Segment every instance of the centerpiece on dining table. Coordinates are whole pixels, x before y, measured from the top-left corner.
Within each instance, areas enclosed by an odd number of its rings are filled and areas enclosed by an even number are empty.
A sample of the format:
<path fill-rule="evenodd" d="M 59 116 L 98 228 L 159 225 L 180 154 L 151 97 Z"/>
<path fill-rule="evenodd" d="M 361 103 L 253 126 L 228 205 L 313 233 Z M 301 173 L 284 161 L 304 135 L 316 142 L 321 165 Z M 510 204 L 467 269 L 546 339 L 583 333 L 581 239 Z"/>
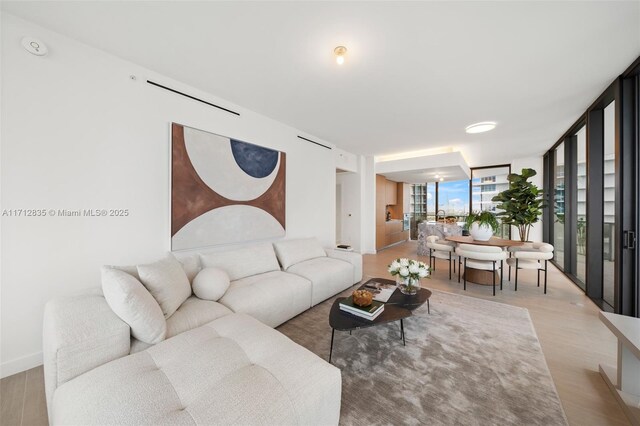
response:
<path fill-rule="evenodd" d="M 415 295 L 420 288 L 420 278 L 430 278 L 430 267 L 423 262 L 411 259 L 403 258 L 398 258 L 391 263 L 388 267 L 388 272 L 396 278 L 397 285 L 401 292 L 406 295 Z"/>

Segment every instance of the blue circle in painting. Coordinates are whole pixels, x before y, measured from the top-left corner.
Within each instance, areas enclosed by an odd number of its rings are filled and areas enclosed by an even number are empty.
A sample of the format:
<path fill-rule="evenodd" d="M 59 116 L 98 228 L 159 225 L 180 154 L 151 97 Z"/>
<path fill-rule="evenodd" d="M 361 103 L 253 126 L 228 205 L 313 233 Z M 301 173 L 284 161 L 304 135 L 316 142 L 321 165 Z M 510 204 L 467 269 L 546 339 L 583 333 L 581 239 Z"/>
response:
<path fill-rule="evenodd" d="M 263 178 L 269 176 L 273 171 L 277 165 L 279 152 L 274 150 L 258 146 L 237 140 L 231 139 L 230 142 L 233 155 L 236 162 L 243 171 L 254 178 Z"/>

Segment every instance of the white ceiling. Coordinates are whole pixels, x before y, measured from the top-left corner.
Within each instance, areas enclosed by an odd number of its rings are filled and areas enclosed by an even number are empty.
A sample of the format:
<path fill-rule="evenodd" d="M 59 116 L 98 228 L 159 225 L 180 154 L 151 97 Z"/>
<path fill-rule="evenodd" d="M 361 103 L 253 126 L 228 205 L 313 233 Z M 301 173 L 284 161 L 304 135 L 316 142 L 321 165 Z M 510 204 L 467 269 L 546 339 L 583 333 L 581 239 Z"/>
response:
<path fill-rule="evenodd" d="M 411 183 L 421 183 L 438 181 L 441 179 L 444 181 L 453 181 L 466 179 L 470 179 L 470 170 L 465 160 L 460 152 L 450 152 L 448 153 L 434 154 L 401 159 L 382 161 L 376 162 L 376 174 L 380 174 L 393 181 Z"/>
<path fill-rule="evenodd" d="M 453 181 L 466 180 L 470 178 L 460 166 L 448 166 L 446 167 L 442 167 L 419 170 L 412 170 L 393 172 L 380 173 L 388 179 L 396 182 L 400 182 L 416 184 L 424 184 L 428 182 L 445 181 Z"/>
<path fill-rule="evenodd" d="M 541 154 L 554 143 L 611 81 L 640 55 L 640 1 L 614 2 L 184 2 L 1 2 L 4 10 L 283 122 L 334 143 L 350 152 L 375 155 L 450 146 L 462 152 L 470 166 L 510 162 L 513 158 Z M 497 130 L 479 135 L 465 135 L 464 128 L 470 123 L 490 120 L 499 122 Z M 331 56 L 334 46 L 347 45 L 348 55 L 346 64 L 339 68 Z"/>

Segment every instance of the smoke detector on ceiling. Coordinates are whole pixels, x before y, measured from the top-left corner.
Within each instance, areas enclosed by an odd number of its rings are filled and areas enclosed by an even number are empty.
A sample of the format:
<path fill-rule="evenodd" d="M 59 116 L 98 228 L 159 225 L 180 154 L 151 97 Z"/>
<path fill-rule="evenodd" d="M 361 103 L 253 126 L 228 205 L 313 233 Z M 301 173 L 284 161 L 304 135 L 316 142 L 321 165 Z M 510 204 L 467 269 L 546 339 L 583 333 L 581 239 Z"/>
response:
<path fill-rule="evenodd" d="M 22 46 L 30 53 L 37 56 L 44 56 L 48 53 L 48 49 L 46 45 L 38 39 L 31 37 L 24 37 L 21 42 Z"/>

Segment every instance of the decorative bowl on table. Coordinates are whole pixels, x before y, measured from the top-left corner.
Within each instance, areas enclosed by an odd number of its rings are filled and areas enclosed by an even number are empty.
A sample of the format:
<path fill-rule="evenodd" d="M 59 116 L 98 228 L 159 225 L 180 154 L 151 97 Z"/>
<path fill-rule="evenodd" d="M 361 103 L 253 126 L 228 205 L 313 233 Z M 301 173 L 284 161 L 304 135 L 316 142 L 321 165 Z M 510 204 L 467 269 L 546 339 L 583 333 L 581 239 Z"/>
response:
<path fill-rule="evenodd" d="M 364 307 L 371 305 L 373 298 L 373 294 L 366 290 L 357 290 L 352 293 L 353 303 L 359 306 Z"/>

